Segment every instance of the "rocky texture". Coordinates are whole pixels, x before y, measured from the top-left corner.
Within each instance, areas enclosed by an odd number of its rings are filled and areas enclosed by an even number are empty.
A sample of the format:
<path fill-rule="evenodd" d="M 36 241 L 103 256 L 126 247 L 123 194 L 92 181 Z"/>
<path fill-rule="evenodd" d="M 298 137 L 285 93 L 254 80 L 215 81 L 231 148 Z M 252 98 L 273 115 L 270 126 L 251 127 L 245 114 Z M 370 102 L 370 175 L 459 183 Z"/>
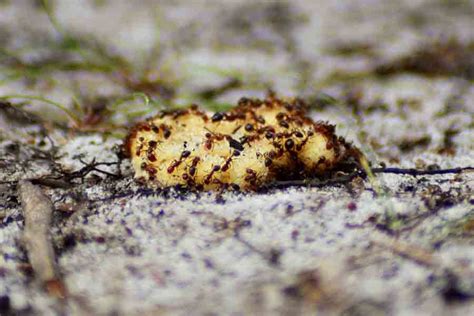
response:
<path fill-rule="evenodd" d="M 257 193 L 197 193 L 174 189 L 152 190 L 135 183 L 129 161 L 121 161 L 118 147 L 131 124 L 166 107 L 179 107 L 194 102 L 213 110 L 223 110 L 245 95 L 263 97 L 269 88 L 284 96 L 301 96 L 311 104 L 313 118 L 337 124 L 338 134 L 358 145 L 376 168 L 382 164 L 393 167 L 427 169 L 474 166 L 474 86 L 471 79 L 474 36 L 474 4 L 470 1 L 300 1 L 284 2 L 233 1 L 225 5 L 216 1 L 142 1 L 133 4 L 128 1 L 49 1 L 50 20 L 41 2 L 0 1 L 0 37 L 4 45 L 0 54 L 1 96 L 11 96 L 0 108 L 0 314 L 312 314 L 316 309 L 326 314 L 364 315 L 395 314 L 470 314 L 474 311 L 473 172 L 423 176 L 380 174 L 374 179 L 355 177 L 349 182 L 309 188 L 302 186 L 273 189 Z M 69 293 L 63 302 L 51 297 L 33 280 L 32 271 L 20 241 L 24 225 L 16 184 L 26 178 L 43 187 L 54 206 L 51 234 L 60 272 Z"/>

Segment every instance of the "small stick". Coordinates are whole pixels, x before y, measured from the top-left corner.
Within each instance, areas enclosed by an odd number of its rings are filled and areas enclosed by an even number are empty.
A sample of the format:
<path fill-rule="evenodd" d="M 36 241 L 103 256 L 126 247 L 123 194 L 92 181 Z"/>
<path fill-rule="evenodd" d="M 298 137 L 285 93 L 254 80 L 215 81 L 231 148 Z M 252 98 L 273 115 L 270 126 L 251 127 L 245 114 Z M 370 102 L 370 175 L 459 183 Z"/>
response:
<path fill-rule="evenodd" d="M 58 275 L 54 257 L 54 253 L 49 232 L 50 228 L 53 206 L 50 200 L 39 187 L 34 185 L 29 181 L 24 180 L 19 182 L 18 189 L 22 205 L 25 224 L 23 239 L 30 263 L 37 279 L 42 282 L 50 295 L 59 298 L 64 298 L 66 295 L 66 290 Z"/>
<path fill-rule="evenodd" d="M 387 249 L 400 256 L 411 260 L 421 265 L 433 268 L 439 267 L 439 262 L 432 252 L 428 250 L 415 245 L 409 244 L 399 240 L 392 238 L 386 236 L 376 232 L 372 238 L 373 243 Z"/>
<path fill-rule="evenodd" d="M 275 181 L 263 186 L 264 189 L 273 188 L 283 188 L 295 186 L 310 187 L 322 187 L 330 185 L 343 184 L 349 183 L 352 179 L 358 176 L 362 176 L 362 172 L 356 171 L 349 174 L 336 177 L 328 179 L 320 180 L 318 178 L 300 179 L 295 180 Z"/>
<path fill-rule="evenodd" d="M 453 174 L 457 174 L 461 173 L 465 171 L 474 171 L 474 167 L 461 167 L 457 168 L 448 169 L 426 170 L 421 170 L 409 168 L 408 169 L 396 168 L 373 168 L 371 169 L 373 173 L 385 173 L 400 174 L 404 174 L 413 176 L 428 175 L 432 175 Z"/>

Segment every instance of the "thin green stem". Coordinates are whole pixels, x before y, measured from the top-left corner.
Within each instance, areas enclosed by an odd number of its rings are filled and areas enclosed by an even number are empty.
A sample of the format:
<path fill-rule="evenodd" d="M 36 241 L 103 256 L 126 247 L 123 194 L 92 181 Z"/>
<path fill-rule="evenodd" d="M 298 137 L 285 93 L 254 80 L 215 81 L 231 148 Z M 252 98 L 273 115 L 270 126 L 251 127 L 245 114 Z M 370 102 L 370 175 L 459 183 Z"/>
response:
<path fill-rule="evenodd" d="M 111 105 L 111 109 L 114 110 L 115 110 L 121 105 L 136 98 L 142 98 L 146 107 L 148 107 L 150 103 L 150 99 L 149 98 L 145 93 L 139 92 L 135 92 L 125 97 L 120 99 L 113 104 Z"/>
<path fill-rule="evenodd" d="M 57 20 L 55 16 L 52 12 L 52 9 L 49 0 L 42 0 L 42 4 L 46 13 L 48 17 L 48 18 L 56 31 L 62 35 L 64 36 L 64 30 L 60 24 Z"/>
<path fill-rule="evenodd" d="M 80 122 L 80 119 L 69 109 L 63 105 L 59 103 L 40 96 L 36 96 L 17 94 L 14 94 L 10 95 L 0 96 L 0 100 L 20 99 L 29 100 L 33 100 L 43 102 L 43 103 L 51 105 L 61 110 L 66 113 L 71 120 L 76 124 Z"/>

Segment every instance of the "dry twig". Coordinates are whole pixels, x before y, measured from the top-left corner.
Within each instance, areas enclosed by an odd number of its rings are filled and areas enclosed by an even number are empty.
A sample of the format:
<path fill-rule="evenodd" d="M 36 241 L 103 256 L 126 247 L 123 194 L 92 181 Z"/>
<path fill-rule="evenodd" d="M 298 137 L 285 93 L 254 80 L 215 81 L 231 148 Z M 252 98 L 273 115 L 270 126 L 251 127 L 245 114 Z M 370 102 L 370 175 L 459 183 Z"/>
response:
<path fill-rule="evenodd" d="M 49 232 L 50 228 L 53 206 L 49 198 L 44 194 L 40 188 L 27 181 L 20 181 L 18 187 L 19 195 L 21 200 L 25 222 L 24 234 L 23 239 L 30 263 L 37 279 L 44 284 L 49 294 L 55 297 L 64 298 L 66 294 L 66 290 L 59 277 L 56 266 L 53 249 Z"/>
<path fill-rule="evenodd" d="M 439 268 L 440 264 L 438 260 L 431 251 L 428 250 L 415 245 L 409 244 L 397 239 L 386 236 L 379 233 L 375 233 L 375 235 L 372 239 L 373 243 L 391 251 L 396 254 L 402 257 L 406 258 L 419 264 L 425 266 L 433 268 Z"/>
<path fill-rule="evenodd" d="M 454 174 L 458 174 L 464 172 L 474 171 L 474 167 L 459 167 L 457 168 L 445 169 L 423 170 L 414 169 L 408 168 L 410 169 L 396 168 L 373 168 L 372 171 L 374 173 L 384 173 L 401 174 L 413 176 L 430 175 Z"/>

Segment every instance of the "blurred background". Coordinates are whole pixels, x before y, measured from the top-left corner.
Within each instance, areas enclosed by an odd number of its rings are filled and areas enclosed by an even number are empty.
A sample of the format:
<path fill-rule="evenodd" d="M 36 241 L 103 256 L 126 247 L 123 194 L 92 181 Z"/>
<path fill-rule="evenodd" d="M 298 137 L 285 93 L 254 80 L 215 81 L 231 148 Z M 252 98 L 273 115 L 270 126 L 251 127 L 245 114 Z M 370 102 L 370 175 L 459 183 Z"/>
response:
<path fill-rule="evenodd" d="M 154 113 L 159 109 L 197 103 L 211 110 L 227 109 L 242 96 L 264 96 L 270 89 L 282 96 L 302 96 L 326 118 L 348 126 L 347 114 L 357 115 L 364 112 L 363 125 L 376 124 L 384 116 L 385 124 L 374 130 L 376 135 L 384 134 L 386 130 L 410 129 L 410 135 L 388 136 L 401 138 L 401 148 L 410 149 L 411 143 L 403 143 L 407 137 L 422 145 L 429 145 L 433 141 L 436 148 L 443 146 L 445 135 L 426 126 L 419 126 L 419 117 L 431 118 L 433 123 L 440 114 L 472 112 L 472 103 L 466 107 L 464 100 L 473 98 L 474 58 L 474 0 L 410 0 L 398 1 L 376 0 L 334 1 L 171 1 L 79 0 L 75 1 L 33 0 L 0 1 L 0 97 L 24 103 L 26 109 L 47 116 L 49 120 L 81 127 L 85 130 L 106 130 L 104 123 L 122 126 Z M 458 130 L 473 123 L 464 116 L 444 124 L 447 130 Z M 408 121 L 415 115 L 413 127 L 391 117 L 402 112 Z M 68 114 L 58 110 L 58 106 L 70 109 Z M 376 149 L 384 146 L 373 140 Z"/>

